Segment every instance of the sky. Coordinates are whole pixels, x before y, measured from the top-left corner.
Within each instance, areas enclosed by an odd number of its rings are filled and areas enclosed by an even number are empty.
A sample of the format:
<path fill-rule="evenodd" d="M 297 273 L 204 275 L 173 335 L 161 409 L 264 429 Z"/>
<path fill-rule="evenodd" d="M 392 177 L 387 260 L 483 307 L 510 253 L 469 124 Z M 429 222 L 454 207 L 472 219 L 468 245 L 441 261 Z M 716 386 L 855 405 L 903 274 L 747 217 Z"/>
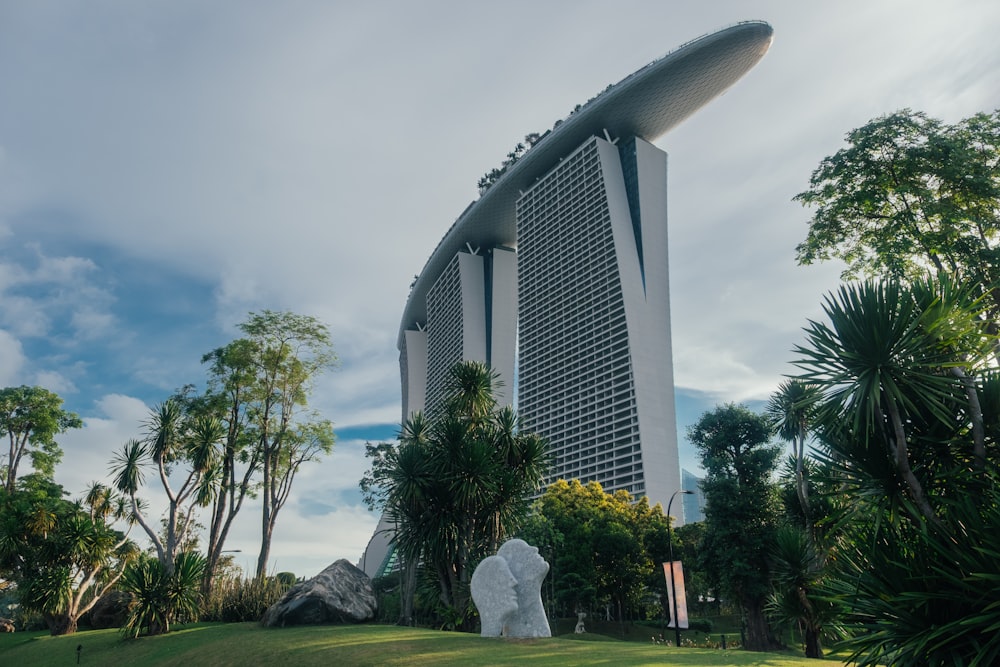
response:
<path fill-rule="evenodd" d="M 336 425 L 338 440 L 331 458 L 303 468 L 277 525 L 269 569 L 311 576 L 341 557 L 357 563 L 378 519 L 361 504 L 356 483 L 366 468 L 364 441 L 392 438 L 401 416 L 397 332 L 409 285 L 452 222 L 478 194 L 475 183 L 529 132 L 543 131 L 606 87 L 690 40 L 743 20 L 766 20 L 775 30 L 772 49 L 746 78 L 655 143 L 667 151 L 673 348 L 682 467 L 698 469 L 697 456 L 682 434 L 703 412 L 730 400 L 759 407 L 782 380 L 807 320 L 822 318 L 822 296 L 839 285 L 840 265 L 797 266 L 794 248 L 804 238 L 810 211 L 793 201 L 821 159 L 842 147 L 845 133 L 878 116 L 908 107 L 950 122 L 1000 107 L 1000 4 L 992 0 L 842 0 L 838 2 L 629 0 L 387 1 L 216 1 L 0 0 L 0 386 L 40 385 L 60 394 L 86 425 L 59 438 L 66 455 L 55 476 L 76 498 L 92 480 L 108 480 L 108 462 L 125 441 L 138 436 L 150 408 L 184 384 L 205 382 L 201 355 L 232 340 L 249 312 L 290 309 L 328 324 L 341 364 L 316 385 L 311 404 Z M 259 518 L 250 505 L 227 544 L 243 568 L 253 570 L 259 541 Z"/>

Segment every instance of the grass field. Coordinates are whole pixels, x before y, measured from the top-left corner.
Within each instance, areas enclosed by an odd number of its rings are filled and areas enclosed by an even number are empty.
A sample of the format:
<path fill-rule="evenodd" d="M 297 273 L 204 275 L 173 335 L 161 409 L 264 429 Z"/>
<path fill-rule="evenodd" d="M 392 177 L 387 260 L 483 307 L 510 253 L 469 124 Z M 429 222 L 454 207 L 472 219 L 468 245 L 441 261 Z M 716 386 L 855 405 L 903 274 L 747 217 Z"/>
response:
<path fill-rule="evenodd" d="M 810 660 L 788 654 L 669 647 L 616 640 L 597 634 L 530 640 L 483 639 L 475 635 L 382 625 L 303 627 L 265 630 L 256 623 L 236 624 L 195 624 L 163 636 L 123 641 L 116 630 L 85 631 L 62 637 L 51 637 L 44 633 L 20 633 L 0 635 L 0 665 L 19 667 L 57 667 L 77 664 L 96 667 L 117 666 L 195 667 L 202 665 L 277 665 L 281 667 L 395 665 L 417 666 L 534 665 L 561 667 L 568 665 L 638 666 L 647 665 L 787 667 L 840 665 L 838 661 Z"/>

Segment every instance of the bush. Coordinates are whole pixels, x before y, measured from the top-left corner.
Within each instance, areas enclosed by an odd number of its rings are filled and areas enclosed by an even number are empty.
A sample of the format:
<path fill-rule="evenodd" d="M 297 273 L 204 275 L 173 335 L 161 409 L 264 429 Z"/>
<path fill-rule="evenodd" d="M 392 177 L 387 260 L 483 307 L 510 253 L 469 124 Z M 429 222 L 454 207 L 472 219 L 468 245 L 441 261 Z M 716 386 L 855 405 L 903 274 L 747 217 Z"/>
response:
<path fill-rule="evenodd" d="M 127 567 L 119 583 L 119 589 L 132 595 L 134 600 L 125 623 L 121 629 L 124 636 L 133 638 L 145 633 L 151 635 L 169 633 L 173 622 L 193 622 L 198 620 L 200 594 L 199 586 L 205 567 L 205 560 L 199 553 L 185 552 L 178 555 L 175 560 L 173 573 L 168 573 L 165 567 L 155 558 L 143 557 Z"/>
<path fill-rule="evenodd" d="M 707 634 L 712 632 L 713 625 L 710 619 L 692 619 L 689 623 L 689 628 L 692 630 L 699 631 Z"/>
<path fill-rule="evenodd" d="M 210 598 L 203 602 L 201 618 L 206 621 L 219 622 L 258 622 L 266 610 L 281 598 L 290 587 L 286 577 L 279 576 L 260 579 L 255 578 L 243 579 L 239 577 L 228 577 L 217 579 Z"/>

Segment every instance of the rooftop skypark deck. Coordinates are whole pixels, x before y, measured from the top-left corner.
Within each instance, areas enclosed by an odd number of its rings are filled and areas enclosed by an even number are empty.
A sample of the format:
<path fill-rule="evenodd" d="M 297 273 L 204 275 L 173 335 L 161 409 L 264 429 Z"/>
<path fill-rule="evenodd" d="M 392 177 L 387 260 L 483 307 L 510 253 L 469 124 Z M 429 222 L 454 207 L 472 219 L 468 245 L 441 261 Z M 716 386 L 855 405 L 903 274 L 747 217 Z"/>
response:
<path fill-rule="evenodd" d="M 412 286 L 401 321 L 398 345 L 402 346 L 403 331 L 426 322 L 426 293 L 453 256 L 468 244 L 474 247 L 517 246 L 515 204 L 520 194 L 557 165 L 560 159 L 572 151 L 590 136 L 597 135 L 611 138 L 634 135 L 653 142 L 730 87 L 756 65 L 769 48 L 774 33 L 770 25 L 760 20 L 740 23 L 689 42 L 611 86 L 581 107 L 549 131 L 463 212 L 440 241 Z"/>

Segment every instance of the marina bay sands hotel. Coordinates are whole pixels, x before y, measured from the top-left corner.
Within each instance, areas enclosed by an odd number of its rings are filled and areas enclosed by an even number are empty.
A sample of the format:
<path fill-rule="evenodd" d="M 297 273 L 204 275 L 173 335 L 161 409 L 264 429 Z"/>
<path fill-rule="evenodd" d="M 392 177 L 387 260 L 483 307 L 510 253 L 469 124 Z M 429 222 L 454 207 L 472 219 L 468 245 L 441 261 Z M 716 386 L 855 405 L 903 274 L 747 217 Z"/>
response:
<path fill-rule="evenodd" d="M 650 144 L 742 78 L 763 56 L 771 45 L 772 28 L 764 22 L 744 22 L 692 41 L 614 84 L 543 135 L 463 212 L 440 241 L 410 289 L 399 333 L 403 420 L 416 411 L 430 412 L 441 401 L 447 372 L 457 361 L 478 360 L 488 363 L 503 380 L 497 403 L 516 404 L 523 428 L 547 439 L 552 462 L 549 479 L 597 480 L 608 491 L 623 489 L 665 506 L 671 494 L 681 488 L 676 429 L 669 304 L 666 153 Z M 384 517 L 363 558 L 365 571 L 374 576 L 386 567 L 391 526 Z"/>

